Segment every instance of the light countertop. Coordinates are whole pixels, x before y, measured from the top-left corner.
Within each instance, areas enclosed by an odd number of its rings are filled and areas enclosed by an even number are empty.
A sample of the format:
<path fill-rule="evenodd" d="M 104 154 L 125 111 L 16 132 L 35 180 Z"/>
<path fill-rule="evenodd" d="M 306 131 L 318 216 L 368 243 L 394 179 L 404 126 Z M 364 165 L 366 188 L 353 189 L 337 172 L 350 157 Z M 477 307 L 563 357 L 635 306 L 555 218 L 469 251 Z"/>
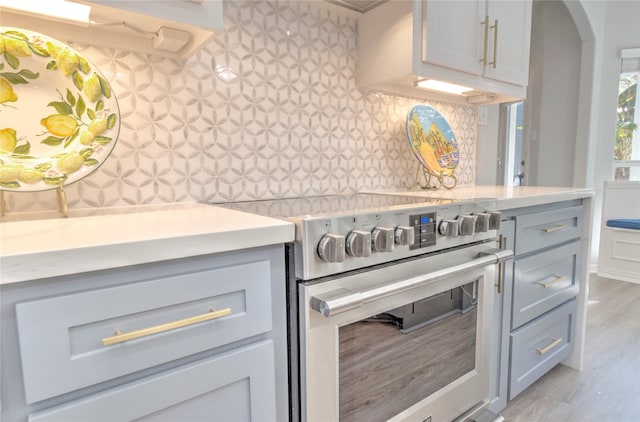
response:
<path fill-rule="evenodd" d="M 402 190 L 384 191 L 384 193 L 391 194 L 448 199 L 474 199 L 491 198 L 497 200 L 497 209 L 504 210 L 576 199 L 591 198 L 594 194 L 594 190 L 589 188 L 561 187 L 508 186 L 473 186 L 462 186 L 449 190 L 443 188 L 436 190 Z"/>
<path fill-rule="evenodd" d="M 69 218 L 50 218 L 0 222 L 0 284 L 4 284 L 43 278 L 212 253 L 224 252 L 294 241 L 294 225 L 288 222 L 205 204 L 185 203 L 150 206 L 139 206 L 86 210 L 70 210 Z"/>

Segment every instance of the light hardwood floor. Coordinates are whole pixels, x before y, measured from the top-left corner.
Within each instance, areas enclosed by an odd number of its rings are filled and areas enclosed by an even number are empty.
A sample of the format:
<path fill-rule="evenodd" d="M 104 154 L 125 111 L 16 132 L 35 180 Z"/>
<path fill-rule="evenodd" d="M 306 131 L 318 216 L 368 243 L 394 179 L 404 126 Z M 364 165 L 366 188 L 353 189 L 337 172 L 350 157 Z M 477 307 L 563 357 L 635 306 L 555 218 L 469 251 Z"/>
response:
<path fill-rule="evenodd" d="M 584 369 L 578 371 L 559 365 L 514 399 L 501 414 L 507 422 L 640 422 L 640 285 L 601 278 L 592 273 L 590 284 Z"/>

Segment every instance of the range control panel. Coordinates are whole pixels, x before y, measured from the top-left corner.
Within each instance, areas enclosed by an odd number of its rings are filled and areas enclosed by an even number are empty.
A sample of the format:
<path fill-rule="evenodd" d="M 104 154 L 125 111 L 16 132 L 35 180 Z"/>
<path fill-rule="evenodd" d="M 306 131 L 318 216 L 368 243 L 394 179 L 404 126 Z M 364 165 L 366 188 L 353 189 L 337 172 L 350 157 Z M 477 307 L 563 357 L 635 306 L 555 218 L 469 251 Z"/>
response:
<path fill-rule="evenodd" d="M 424 213 L 426 214 L 410 215 L 410 226 L 414 228 L 414 241 L 410 248 L 411 250 L 436 245 L 436 228 L 437 223 L 436 212 Z"/>

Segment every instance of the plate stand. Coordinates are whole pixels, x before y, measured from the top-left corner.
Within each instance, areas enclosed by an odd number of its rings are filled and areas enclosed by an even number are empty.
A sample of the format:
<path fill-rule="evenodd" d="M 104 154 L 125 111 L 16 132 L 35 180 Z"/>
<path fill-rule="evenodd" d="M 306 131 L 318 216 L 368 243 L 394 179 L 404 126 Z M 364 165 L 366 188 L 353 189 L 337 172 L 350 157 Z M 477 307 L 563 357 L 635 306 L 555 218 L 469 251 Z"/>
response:
<path fill-rule="evenodd" d="M 415 183 L 411 184 L 403 183 L 404 187 L 409 190 L 419 187 L 420 189 L 427 190 L 436 190 L 442 187 L 449 189 L 453 189 L 457 184 L 457 179 L 454 174 L 453 176 L 436 175 L 421 166 L 417 167 Z M 435 179 L 436 185 L 431 184 L 432 179 Z M 445 177 L 448 179 L 445 182 Z"/>
<path fill-rule="evenodd" d="M 64 189 L 63 184 L 60 184 L 56 189 L 56 194 L 58 205 L 58 209 L 61 214 L 64 218 L 68 217 L 68 206 L 66 196 Z M 6 212 L 6 206 L 4 192 L 3 190 L 0 190 L 0 217 L 5 216 Z"/>

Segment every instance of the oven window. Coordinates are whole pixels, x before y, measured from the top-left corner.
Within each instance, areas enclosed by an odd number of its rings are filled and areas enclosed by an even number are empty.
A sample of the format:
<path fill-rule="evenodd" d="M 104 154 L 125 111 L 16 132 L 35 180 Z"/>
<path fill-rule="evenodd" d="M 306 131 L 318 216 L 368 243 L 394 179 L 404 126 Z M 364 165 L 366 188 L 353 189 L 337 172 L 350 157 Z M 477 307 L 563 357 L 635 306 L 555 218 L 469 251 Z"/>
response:
<path fill-rule="evenodd" d="M 471 283 L 432 297 L 339 328 L 339 407 L 340 421 L 385 421 L 410 407 L 474 369 L 475 364 L 477 313 L 477 283 Z"/>

